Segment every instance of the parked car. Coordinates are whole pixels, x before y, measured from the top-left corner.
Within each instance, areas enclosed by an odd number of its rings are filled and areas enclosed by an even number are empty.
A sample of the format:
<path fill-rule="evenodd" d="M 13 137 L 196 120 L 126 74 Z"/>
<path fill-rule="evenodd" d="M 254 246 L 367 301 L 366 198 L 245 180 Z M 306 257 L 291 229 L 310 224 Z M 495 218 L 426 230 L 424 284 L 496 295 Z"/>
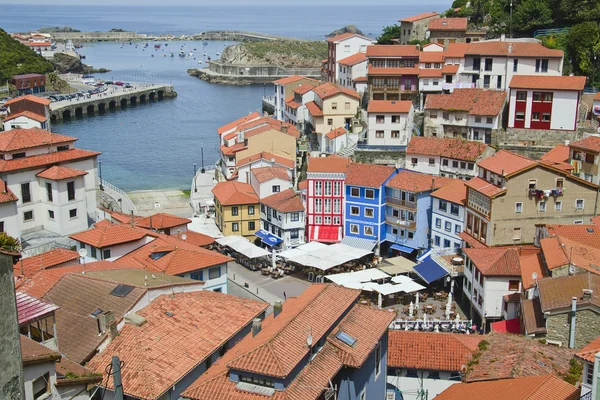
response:
<path fill-rule="evenodd" d="M 124 84 L 123 82 L 119 81 L 113 83 L 118 86 L 123 86 Z"/>

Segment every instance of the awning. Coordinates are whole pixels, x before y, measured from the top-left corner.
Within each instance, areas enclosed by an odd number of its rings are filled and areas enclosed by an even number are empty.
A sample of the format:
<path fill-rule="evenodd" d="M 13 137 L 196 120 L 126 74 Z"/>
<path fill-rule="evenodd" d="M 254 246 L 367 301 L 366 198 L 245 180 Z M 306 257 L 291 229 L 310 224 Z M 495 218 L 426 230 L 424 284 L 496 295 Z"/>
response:
<path fill-rule="evenodd" d="M 415 249 L 410 247 L 397 244 L 393 244 L 391 247 L 391 249 L 399 251 L 406 253 L 412 253 Z"/>
<path fill-rule="evenodd" d="M 283 242 L 283 240 L 277 236 L 263 229 L 261 229 L 254 234 L 261 239 L 263 243 L 269 246 L 275 246 Z"/>
<path fill-rule="evenodd" d="M 405 258 L 401 256 L 385 259 L 383 263 L 379 266 L 377 268 L 385 272 L 390 275 L 394 276 L 399 274 L 406 273 L 410 272 L 416 264 L 412 261 Z"/>
<path fill-rule="evenodd" d="M 377 240 L 372 240 L 356 237 L 346 236 L 342 239 L 341 243 L 346 245 L 352 247 L 369 251 L 373 250 L 377 243 Z"/>
<path fill-rule="evenodd" d="M 429 284 L 448 275 L 448 272 L 429 257 L 428 257 L 419 264 L 414 267 L 413 270 L 419 277 Z"/>
<path fill-rule="evenodd" d="M 312 233 L 311 237 L 311 241 L 315 241 L 327 243 L 336 243 L 340 241 L 339 233 L 341 228 L 337 226 L 315 226 Z"/>
<path fill-rule="evenodd" d="M 492 331 L 497 332 L 517 334 L 521 334 L 520 323 L 519 317 L 514 319 L 498 321 L 490 324 Z"/>

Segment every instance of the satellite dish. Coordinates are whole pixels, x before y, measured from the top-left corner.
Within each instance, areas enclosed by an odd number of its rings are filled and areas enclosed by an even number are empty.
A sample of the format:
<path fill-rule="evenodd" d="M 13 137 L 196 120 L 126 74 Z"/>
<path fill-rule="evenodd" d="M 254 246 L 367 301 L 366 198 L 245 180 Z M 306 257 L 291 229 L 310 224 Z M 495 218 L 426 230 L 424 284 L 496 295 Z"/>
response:
<path fill-rule="evenodd" d="M 81 248 L 78 252 L 79 256 L 83 258 L 85 258 L 86 257 L 88 253 L 87 254 L 87 249 L 85 248 Z"/>
<path fill-rule="evenodd" d="M 309 332 L 307 336 L 307 344 L 309 348 L 312 347 L 313 339 L 311 333 Z"/>
<path fill-rule="evenodd" d="M 451 277 L 449 275 L 446 279 L 447 282 L 450 282 L 451 281 Z"/>
<path fill-rule="evenodd" d="M 569 268 L 569 274 L 571 274 L 571 275 L 575 273 L 575 267 L 574 265 L 570 265 Z"/>
<path fill-rule="evenodd" d="M 186 234 L 182 234 L 181 238 L 184 242 L 187 238 L 187 235 Z"/>
<path fill-rule="evenodd" d="M 538 275 L 536 272 L 533 272 L 532 275 L 532 279 L 535 280 L 537 279 Z"/>

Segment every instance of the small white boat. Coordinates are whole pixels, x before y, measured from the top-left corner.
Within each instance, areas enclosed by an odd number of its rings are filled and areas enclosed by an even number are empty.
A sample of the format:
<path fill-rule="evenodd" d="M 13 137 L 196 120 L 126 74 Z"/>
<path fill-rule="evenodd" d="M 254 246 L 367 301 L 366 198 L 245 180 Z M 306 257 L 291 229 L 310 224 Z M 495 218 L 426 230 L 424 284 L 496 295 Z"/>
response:
<path fill-rule="evenodd" d="M 180 57 L 185 57 L 185 52 L 184 51 L 180 51 L 179 54 Z"/>
<path fill-rule="evenodd" d="M 205 52 L 204 51 L 203 56 L 207 56 L 207 53 Z"/>
<path fill-rule="evenodd" d="M 189 51 L 188 56 L 192 57 L 194 55 L 192 54 L 194 53 L 190 52 Z"/>
<path fill-rule="evenodd" d="M 217 51 L 216 55 L 219 56 L 222 54 L 218 52 Z"/>
<path fill-rule="evenodd" d="M 188 60 L 191 58 L 188 56 L 186 56 L 185 59 Z"/>

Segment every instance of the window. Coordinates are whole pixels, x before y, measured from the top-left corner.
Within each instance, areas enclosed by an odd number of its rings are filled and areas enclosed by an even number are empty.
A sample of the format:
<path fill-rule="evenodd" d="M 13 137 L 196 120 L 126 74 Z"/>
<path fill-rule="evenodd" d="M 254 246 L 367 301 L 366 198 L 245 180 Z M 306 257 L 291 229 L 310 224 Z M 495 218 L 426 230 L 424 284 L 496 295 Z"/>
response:
<path fill-rule="evenodd" d="M 23 213 L 24 219 L 24 221 L 28 221 L 33 220 L 33 211 L 27 211 Z"/>
<path fill-rule="evenodd" d="M 327 120 L 327 124 L 328 126 L 332 126 L 333 124 L 333 120 L 332 118 L 328 118 Z"/>
<path fill-rule="evenodd" d="M 111 257 L 111 250 L 109 249 L 105 249 L 107 250 L 103 250 L 102 255 L 103 253 L 103 260 L 110 259 Z"/>
<path fill-rule="evenodd" d="M 502 76 L 498 76 L 497 79 L 497 89 L 502 89 Z"/>
<path fill-rule="evenodd" d="M 548 68 L 549 60 L 547 59 L 542 59 L 541 62 L 541 72 L 548 72 Z"/>
<path fill-rule="evenodd" d="M 367 400 L 366 395 L 366 389 L 367 388 L 363 389 L 361 393 L 360 392 L 359 400 Z"/>
<path fill-rule="evenodd" d="M 217 268 L 213 268 L 209 269 L 209 279 L 216 279 L 220 277 L 221 275 L 221 268 L 219 267 L 215 267 Z"/>
<path fill-rule="evenodd" d="M 50 219 L 54 220 L 55 216 L 54 211 L 50 210 L 48 210 L 48 215 Z"/>
<path fill-rule="evenodd" d="M 509 280 L 508 285 L 508 290 L 513 291 L 518 291 L 520 285 L 518 280 Z"/>
<path fill-rule="evenodd" d="M 36 399 L 41 398 L 54 397 L 49 395 L 51 391 L 50 384 L 50 373 L 45 373 L 38 378 L 33 381 L 32 384 L 33 397 L 32 398 Z"/>
<path fill-rule="evenodd" d="M 525 119 L 525 112 L 523 111 L 517 111 L 515 115 L 515 120 L 520 121 L 524 121 Z"/>
<path fill-rule="evenodd" d="M 97 255 L 97 250 L 96 248 L 92 246 L 91 249 L 91 257 L 95 259 Z"/>
<path fill-rule="evenodd" d="M 484 62 L 484 70 L 487 71 L 492 71 L 493 58 L 486 58 Z"/>
<path fill-rule="evenodd" d="M 379 343 L 378 343 L 375 350 L 375 369 L 376 375 L 377 377 L 380 373 L 381 371 L 381 347 Z"/>
<path fill-rule="evenodd" d="M 334 196 L 340 196 L 341 194 L 341 182 L 337 181 L 335 182 L 334 183 Z"/>
<path fill-rule="evenodd" d="M 429 118 L 436 119 L 437 119 L 437 111 L 430 111 L 429 116 L 431 117 Z"/>
<path fill-rule="evenodd" d="M 364 226 L 364 235 L 369 236 L 374 236 L 373 229 L 373 228 L 374 227 L 366 225 L 368 226 Z"/>
<path fill-rule="evenodd" d="M 575 224 L 583 224 L 583 220 L 576 220 L 572 223 Z"/>
<path fill-rule="evenodd" d="M 25 158 L 26 154 L 25 152 L 20 152 L 22 153 L 15 153 L 12 155 L 12 159 L 18 159 Z"/>
<path fill-rule="evenodd" d="M 351 109 L 351 105 L 350 102 L 345 102 L 345 110 L 349 110 Z"/>
<path fill-rule="evenodd" d="M 451 243 L 450 240 L 446 239 L 444 239 L 444 246 L 442 247 L 446 248 L 450 248 L 451 247 Z"/>
<path fill-rule="evenodd" d="M 385 116 L 383 115 L 376 115 L 376 123 L 379 124 L 383 124 L 385 121 Z"/>
<path fill-rule="evenodd" d="M 418 377 L 417 370 L 415 369 L 407 369 L 406 376 L 407 377 L 419 378 Z"/>
<path fill-rule="evenodd" d="M 435 86 L 439 85 L 439 80 L 437 79 L 433 79 L 433 85 Z"/>
<path fill-rule="evenodd" d="M 315 195 L 321 196 L 322 194 L 322 182 L 320 181 L 316 181 L 315 184 Z"/>
<path fill-rule="evenodd" d="M 77 216 L 77 210 L 76 208 L 74 209 L 69 210 L 69 217 L 72 218 L 76 218 Z"/>
<path fill-rule="evenodd" d="M 474 58 L 473 61 L 473 69 L 476 70 L 480 70 L 481 59 L 479 58 Z"/>
<path fill-rule="evenodd" d="M 400 115 L 392 115 L 391 118 L 391 122 L 394 123 L 398 123 L 402 120 L 400 120 Z"/>
<path fill-rule="evenodd" d="M 353 234 L 359 234 L 359 226 L 356 224 L 350 224 L 350 232 Z"/>
<path fill-rule="evenodd" d="M 425 68 L 431 68 L 432 66 L 432 64 L 430 63 L 425 63 Z"/>
<path fill-rule="evenodd" d="M 372 208 L 365 208 L 365 217 L 373 218 L 374 216 L 374 209 Z"/>
<path fill-rule="evenodd" d="M 366 189 L 365 192 L 365 197 L 368 199 L 374 199 L 375 197 L 375 191 L 372 189 Z"/>
<path fill-rule="evenodd" d="M 400 131 L 396 130 L 392 130 L 391 133 L 391 138 L 399 138 L 400 136 Z"/>
<path fill-rule="evenodd" d="M 443 119 L 445 120 L 449 120 L 449 113 L 447 112 L 443 112 Z"/>
<path fill-rule="evenodd" d="M 442 159 L 442 165 L 444 166 L 448 166 L 448 159 Z"/>
<path fill-rule="evenodd" d="M 435 224 L 436 228 L 441 228 L 441 220 L 440 218 L 436 218 L 436 220 Z"/>
<path fill-rule="evenodd" d="M 516 202 L 515 205 L 515 213 L 522 213 L 522 202 Z"/>
<path fill-rule="evenodd" d="M 491 77 L 489 75 L 485 75 L 484 78 L 484 88 L 489 88 L 490 86 Z"/>
<path fill-rule="evenodd" d="M 299 230 L 297 229 L 295 229 L 290 231 L 290 239 L 298 239 L 299 237 Z"/>
<path fill-rule="evenodd" d="M 255 213 L 255 207 L 253 206 L 248 206 L 248 214 L 250 215 L 254 215 Z"/>
<path fill-rule="evenodd" d="M 31 200 L 30 183 L 24 183 L 22 184 L 21 185 L 21 197 L 22 203 L 27 203 L 33 201 Z"/>
<path fill-rule="evenodd" d="M 480 116 L 476 116 L 475 118 L 475 122 L 477 123 L 481 123 L 481 118 Z"/>
<path fill-rule="evenodd" d="M 360 208 L 357 206 L 351 206 L 350 209 L 350 214 L 355 216 L 359 216 L 360 214 Z"/>
<path fill-rule="evenodd" d="M 435 160 L 434 158 L 430 158 L 429 157 L 428 162 L 430 166 L 435 165 Z"/>
<path fill-rule="evenodd" d="M 545 92 L 544 94 L 543 92 L 543 101 L 546 102 L 552 102 L 553 98 L 553 93 L 549 92 Z"/>
<path fill-rule="evenodd" d="M 325 199 L 324 200 L 324 213 L 331 213 L 331 199 L 329 198 Z"/>
<path fill-rule="evenodd" d="M 414 237 L 414 232 L 412 231 L 408 231 L 407 237 L 409 238 L 407 239 L 413 239 Z"/>
<path fill-rule="evenodd" d="M 518 228 L 514 228 L 513 231 L 513 240 L 520 240 L 521 238 L 521 229 L 520 227 Z"/>
<path fill-rule="evenodd" d="M 299 213 L 297 212 L 295 212 L 291 214 L 291 220 L 292 222 L 296 222 L 299 221 Z"/>
<path fill-rule="evenodd" d="M 537 184 L 537 180 L 535 179 L 530 179 L 528 185 L 529 189 L 535 189 Z"/>
<path fill-rule="evenodd" d="M 458 161 L 454 160 L 452 163 L 452 167 L 454 168 L 458 168 L 459 166 L 459 165 Z"/>
<path fill-rule="evenodd" d="M 452 223 L 447 221 L 445 223 L 445 231 L 450 232 L 451 232 L 452 228 Z"/>
<path fill-rule="evenodd" d="M 532 112 L 532 121 L 540 121 L 540 112 Z"/>
<path fill-rule="evenodd" d="M 248 224 L 248 228 L 250 231 L 254 231 L 255 229 L 255 221 L 249 221 Z"/>
<path fill-rule="evenodd" d="M 486 123 L 488 124 L 492 124 L 493 122 L 493 117 L 486 117 Z"/>
<path fill-rule="evenodd" d="M 455 204 L 451 204 L 451 214 L 457 216 L 459 215 L 459 206 Z"/>
<path fill-rule="evenodd" d="M 235 222 L 233 223 L 232 224 L 232 231 L 234 232 L 238 232 L 239 230 L 239 223 Z"/>
<path fill-rule="evenodd" d="M 593 164 L 594 162 L 594 155 L 590 153 L 586 153 L 585 158 L 585 162 Z"/>
<path fill-rule="evenodd" d="M 341 211 L 341 206 L 340 208 L 341 203 L 341 199 L 334 199 L 334 213 L 339 214 Z"/>
<path fill-rule="evenodd" d="M 48 202 L 53 202 L 52 184 L 48 182 L 46 183 L 46 187 Z"/>
<path fill-rule="evenodd" d="M 594 373 L 594 366 L 595 365 L 586 363 L 587 367 L 586 366 L 587 371 L 586 376 L 586 384 L 591 385 L 593 385 Z"/>
<path fill-rule="evenodd" d="M 439 210 L 446 212 L 447 212 L 447 202 L 442 200 L 440 200 L 439 203 Z"/>
<path fill-rule="evenodd" d="M 235 206 L 231 208 L 231 212 L 232 216 L 238 216 L 239 214 L 239 210 L 237 206 Z"/>
<path fill-rule="evenodd" d="M 468 170 L 474 170 L 474 163 L 468 163 Z"/>
<path fill-rule="evenodd" d="M 525 91 L 517 91 L 517 96 L 516 100 L 519 101 L 526 101 L 527 97 L 527 92 Z"/>
<path fill-rule="evenodd" d="M 280 192 L 280 185 L 273 185 L 272 187 L 272 191 L 273 193 L 277 193 Z"/>
<path fill-rule="evenodd" d="M 326 181 L 324 184 L 324 195 L 327 196 L 331 196 L 332 192 L 332 182 L 330 181 Z"/>
<path fill-rule="evenodd" d="M 322 217 L 320 216 L 315 216 L 315 224 L 320 225 L 322 224 Z"/>
<path fill-rule="evenodd" d="M 517 72 L 518 68 L 518 59 L 514 59 L 513 62 L 513 72 Z"/>
<path fill-rule="evenodd" d="M 441 68 L 441 64 L 439 63 L 435 63 L 434 66 L 434 68 L 438 69 Z"/>
<path fill-rule="evenodd" d="M 62 146 L 57 146 L 57 152 L 65 151 L 69 149 L 69 145 L 60 145 Z"/>
<path fill-rule="evenodd" d="M 555 211 L 561 211 L 562 209 L 562 201 L 556 201 L 555 204 Z"/>
<path fill-rule="evenodd" d="M 198 280 L 202 281 L 203 279 L 203 272 L 201 271 L 193 273 L 190 274 L 190 278 L 194 280 Z"/>
<path fill-rule="evenodd" d="M 441 246 L 440 245 L 440 237 L 436 235 L 434 238 L 434 245 L 437 247 Z"/>
<path fill-rule="evenodd" d="M 71 182 L 67 182 L 67 186 L 68 198 L 69 201 L 75 200 L 75 182 L 73 181 L 69 181 Z"/>
<path fill-rule="evenodd" d="M 313 200 L 315 200 L 315 212 L 320 213 L 322 212 L 322 199 L 318 198 Z"/>
<path fill-rule="evenodd" d="M 337 102 L 332 102 L 332 110 L 337 110 Z"/>
<path fill-rule="evenodd" d="M 583 210 L 584 208 L 584 199 L 577 199 L 576 202 L 576 210 Z"/>
<path fill-rule="evenodd" d="M 534 92 L 533 95 L 533 101 L 536 102 L 541 102 L 542 100 L 542 93 L 536 92 Z"/>
<path fill-rule="evenodd" d="M 455 224 L 455 234 L 458 234 L 462 232 L 462 229 L 460 224 Z M 460 248 L 460 245 L 459 246 Z"/>
<path fill-rule="evenodd" d="M 466 162 L 462 162 L 461 160 L 460 164 L 460 168 L 462 169 L 466 169 Z"/>
<path fill-rule="evenodd" d="M 414 167 L 415 166 L 418 164 L 418 159 L 416 157 L 412 157 L 414 158 L 411 158 L 411 163 Z"/>
<path fill-rule="evenodd" d="M 375 133 L 375 137 L 378 138 L 384 138 L 384 131 L 382 130 L 377 130 Z"/>
<path fill-rule="evenodd" d="M 540 201 L 538 205 L 538 211 L 541 212 L 546 212 L 546 208 L 547 202 L 545 201 Z"/>

